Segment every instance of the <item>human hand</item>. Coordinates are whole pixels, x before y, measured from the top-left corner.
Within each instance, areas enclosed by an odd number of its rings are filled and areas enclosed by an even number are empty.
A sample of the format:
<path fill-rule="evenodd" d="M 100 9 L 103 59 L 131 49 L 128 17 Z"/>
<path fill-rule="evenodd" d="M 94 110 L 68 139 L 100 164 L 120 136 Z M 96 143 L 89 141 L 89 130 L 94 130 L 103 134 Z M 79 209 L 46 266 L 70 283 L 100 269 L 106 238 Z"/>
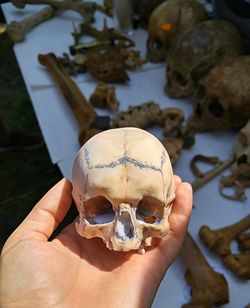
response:
<path fill-rule="evenodd" d="M 57 184 L 41 199 L 22 223 L 13 233 L 6 242 L 1 252 L 0 297 L 0 307 L 4 308 L 15 307 L 38 307 L 86 307 L 90 308 L 103 307 L 150 307 L 162 279 L 165 273 L 179 252 L 187 228 L 192 206 L 192 190 L 190 184 L 182 183 L 179 177 L 175 177 L 175 188 L 176 196 L 169 219 L 170 223 L 170 230 L 166 237 L 160 240 L 157 246 L 149 249 L 143 256 L 134 251 L 128 252 L 117 252 L 108 250 L 100 238 L 96 238 L 88 240 L 79 236 L 75 230 L 74 222 L 69 225 L 51 241 L 47 241 L 65 216 L 72 202 L 71 193 L 72 187 L 70 182 L 64 179 Z"/>

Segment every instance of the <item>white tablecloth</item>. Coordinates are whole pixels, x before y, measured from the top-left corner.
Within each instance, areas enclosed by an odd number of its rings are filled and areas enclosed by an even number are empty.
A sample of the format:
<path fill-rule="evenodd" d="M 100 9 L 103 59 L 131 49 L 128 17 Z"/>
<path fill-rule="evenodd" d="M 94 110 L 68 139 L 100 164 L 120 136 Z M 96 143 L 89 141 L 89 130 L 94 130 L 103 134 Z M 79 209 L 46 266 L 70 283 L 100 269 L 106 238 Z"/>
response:
<path fill-rule="evenodd" d="M 38 54 L 53 52 L 59 57 L 64 52 L 68 52 L 68 48 L 73 42 L 72 32 L 74 24 L 81 22 L 81 17 L 75 12 L 66 12 L 40 25 L 28 34 L 25 41 L 14 46 L 14 51 L 35 111 L 41 129 L 51 158 L 51 162 L 58 165 L 63 175 L 70 179 L 73 160 L 79 148 L 78 139 L 78 127 L 72 114 L 64 99 L 47 70 L 38 63 L 37 58 Z M 228 282 L 230 290 L 230 303 L 224 307 L 237 308 L 242 308 L 250 302 L 250 282 L 244 282 L 238 279 L 228 270 L 224 267 L 220 258 L 208 250 L 200 241 L 198 237 L 199 227 L 205 224 L 213 228 L 218 228 L 233 223 L 249 214 L 250 194 L 248 189 L 247 194 L 248 200 L 244 203 L 234 202 L 222 198 L 218 191 L 220 175 L 196 193 L 193 200 L 196 207 L 193 211 L 190 223 L 189 230 L 203 252 L 211 266 L 217 271 L 224 274 Z M 130 105 L 138 104 L 152 99 L 163 107 L 178 107 L 182 109 L 187 117 L 192 111 L 191 100 L 174 100 L 167 97 L 164 92 L 165 76 L 165 65 L 146 64 L 141 71 L 128 73 L 131 80 L 127 84 L 117 86 L 117 96 L 121 104 L 120 108 L 124 110 Z M 173 170 L 186 181 L 192 182 L 194 178 L 190 170 L 189 163 L 192 157 L 197 154 L 212 155 L 218 155 L 222 160 L 230 157 L 236 134 L 235 132 L 215 132 L 197 135 L 195 144 L 190 150 L 184 151 L 180 159 Z M 184 278 L 184 268 L 178 257 L 166 274 L 159 289 L 153 305 L 154 308 L 166 307 L 171 308 L 177 308 L 189 300 L 189 289 Z M 20 10 L 9 4 L 3 4 L 2 8 L 7 21 L 19 20 L 39 10 L 43 6 L 26 6 L 24 10 Z M 76 80 L 87 99 L 93 91 L 97 83 L 90 75 L 80 75 Z M 138 29 L 132 36 L 144 55 L 145 51 L 146 32 Z M 98 12 L 96 24 L 101 28 L 104 16 Z M 159 138 L 163 132 L 156 128 L 151 130 Z M 228 170 L 223 174 L 230 174 Z"/>

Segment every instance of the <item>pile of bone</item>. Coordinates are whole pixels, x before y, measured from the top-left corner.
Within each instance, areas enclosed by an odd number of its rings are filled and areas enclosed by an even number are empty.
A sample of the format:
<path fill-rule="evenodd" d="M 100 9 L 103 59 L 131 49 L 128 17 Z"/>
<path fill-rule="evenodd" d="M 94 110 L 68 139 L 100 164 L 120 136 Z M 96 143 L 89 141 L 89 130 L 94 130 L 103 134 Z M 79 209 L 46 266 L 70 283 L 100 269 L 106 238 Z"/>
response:
<path fill-rule="evenodd" d="M 149 33 L 147 42 L 148 60 L 155 62 L 161 62 L 167 60 L 166 76 L 167 80 L 165 88 L 167 94 L 174 98 L 180 98 L 192 96 L 193 112 L 188 123 L 197 131 L 234 128 L 242 128 L 250 117 L 250 56 L 244 54 L 241 37 L 235 26 L 227 21 L 213 20 L 208 20 L 208 16 L 203 6 L 194 0 L 183 1 L 177 0 L 168 0 L 160 4 L 152 13 L 149 19 L 148 29 Z"/>
<path fill-rule="evenodd" d="M 219 229 L 213 230 L 206 226 L 202 226 L 199 232 L 200 237 L 203 243 L 208 246 L 209 249 L 215 252 L 221 256 L 223 260 L 224 265 L 231 269 L 234 274 L 240 278 L 246 280 L 250 279 L 250 232 L 242 233 L 250 227 L 250 215 L 249 215 L 238 222 L 232 225 Z M 230 245 L 235 238 L 237 240 L 240 253 L 232 253 Z"/>

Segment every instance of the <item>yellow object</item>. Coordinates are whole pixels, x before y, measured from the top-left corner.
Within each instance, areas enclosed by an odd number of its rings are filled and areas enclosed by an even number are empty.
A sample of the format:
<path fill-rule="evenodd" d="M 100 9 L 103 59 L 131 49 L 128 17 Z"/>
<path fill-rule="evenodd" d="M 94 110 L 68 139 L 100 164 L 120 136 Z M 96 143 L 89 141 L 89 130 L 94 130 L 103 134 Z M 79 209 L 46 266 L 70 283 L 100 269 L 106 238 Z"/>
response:
<path fill-rule="evenodd" d="M 7 30 L 7 24 L 0 23 L 0 34 L 4 34 Z"/>
<path fill-rule="evenodd" d="M 173 27 L 172 23 L 168 22 L 166 22 L 160 25 L 160 29 L 161 29 L 165 31 L 170 31 Z"/>

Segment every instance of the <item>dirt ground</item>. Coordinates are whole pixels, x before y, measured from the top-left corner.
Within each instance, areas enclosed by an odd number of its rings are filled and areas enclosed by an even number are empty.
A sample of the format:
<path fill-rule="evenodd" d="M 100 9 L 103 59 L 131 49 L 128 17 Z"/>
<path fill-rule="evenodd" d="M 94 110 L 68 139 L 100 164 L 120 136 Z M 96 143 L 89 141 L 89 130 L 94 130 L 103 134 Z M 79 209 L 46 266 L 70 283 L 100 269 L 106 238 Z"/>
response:
<path fill-rule="evenodd" d="M 12 43 L 6 34 L 0 36 L 0 114 L 8 133 L 18 132 L 20 134 L 36 136 L 41 138 L 41 142 L 38 147 L 28 150 L 16 150 L 2 151 L 0 148 L 0 249 L 10 233 L 23 219 L 38 200 L 54 185 L 62 176 L 58 168 L 51 163 L 47 150 L 45 145 L 27 92 L 17 63 L 13 52 Z M 0 23 L 6 22 L 0 10 Z"/>

